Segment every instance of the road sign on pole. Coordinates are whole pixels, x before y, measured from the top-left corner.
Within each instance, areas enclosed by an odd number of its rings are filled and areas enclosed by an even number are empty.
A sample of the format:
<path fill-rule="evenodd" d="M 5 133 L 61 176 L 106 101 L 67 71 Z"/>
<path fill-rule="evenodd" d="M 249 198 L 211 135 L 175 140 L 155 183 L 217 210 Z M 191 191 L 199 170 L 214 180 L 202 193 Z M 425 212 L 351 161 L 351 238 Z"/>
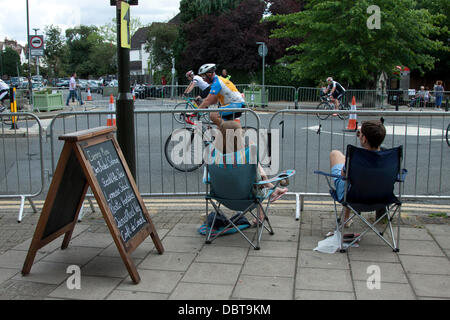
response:
<path fill-rule="evenodd" d="M 260 46 L 258 48 L 258 52 L 259 54 L 262 58 L 262 85 L 261 100 L 262 107 L 263 107 L 267 106 L 266 102 L 265 91 L 265 84 L 264 86 L 265 81 L 264 77 L 265 69 L 265 56 L 267 55 L 268 51 L 268 49 L 264 42 L 256 42 L 256 44 L 260 44 Z"/>
<path fill-rule="evenodd" d="M 44 40 L 42 35 L 31 35 L 29 38 L 29 44 L 31 55 L 32 56 L 43 56 L 44 54 Z"/>

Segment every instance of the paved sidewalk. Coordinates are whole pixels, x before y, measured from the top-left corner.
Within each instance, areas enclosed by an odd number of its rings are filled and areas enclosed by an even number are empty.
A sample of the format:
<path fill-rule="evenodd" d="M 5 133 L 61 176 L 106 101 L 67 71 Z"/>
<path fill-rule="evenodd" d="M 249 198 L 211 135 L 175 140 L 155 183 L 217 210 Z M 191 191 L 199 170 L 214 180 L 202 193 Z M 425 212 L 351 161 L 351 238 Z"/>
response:
<path fill-rule="evenodd" d="M 38 252 L 30 274 L 24 277 L 20 273 L 39 216 L 26 207 L 27 214 L 21 223 L 16 223 L 16 205 L 0 203 L 0 299 L 146 299 L 193 300 L 272 299 L 282 300 L 333 299 L 450 299 L 450 219 L 437 214 L 429 216 L 430 212 L 450 213 L 450 206 L 413 206 L 402 213 L 400 252 L 395 253 L 373 234 L 368 234 L 361 242 L 359 248 L 353 248 L 347 253 L 324 254 L 312 250 L 333 226 L 333 210 L 329 203 L 307 202 L 300 222 L 295 220 L 295 202 L 290 200 L 280 201 L 271 208 L 271 219 L 276 235 L 263 234 L 260 251 L 256 251 L 238 234 L 220 237 L 210 245 L 204 244 L 204 238 L 196 230 L 204 220 L 205 204 L 202 200 L 146 199 L 146 204 L 165 249 L 163 256 L 157 253 L 150 238 L 145 240 L 132 255 L 141 278 L 140 284 L 133 284 L 98 208 L 93 214 L 85 201 L 86 215 L 76 228 L 68 249 L 60 250 L 62 236 L 44 247 Z M 67 281 L 71 274 L 65 272 L 71 264 L 81 267 L 81 289 L 68 289 Z M 377 266 L 380 270 L 381 288 L 369 290 L 366 282 L 371 275 L 369 266 Z M 256 229 L 245 229 L 246 234 L 253 235 Z M 350 231 L 357 231 L 359 226 L 355 222 Z"/>

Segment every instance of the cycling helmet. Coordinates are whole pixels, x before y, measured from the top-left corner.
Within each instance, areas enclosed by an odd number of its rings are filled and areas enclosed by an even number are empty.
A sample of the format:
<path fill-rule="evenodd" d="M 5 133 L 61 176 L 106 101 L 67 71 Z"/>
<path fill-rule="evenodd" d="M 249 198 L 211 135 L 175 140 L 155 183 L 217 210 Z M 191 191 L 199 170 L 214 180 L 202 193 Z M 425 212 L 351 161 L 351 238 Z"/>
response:
<path fill-rule="evenodd" d="M 332 77 L 328 77 L 326 81 L 329 82 L 329 81 L 333 81 L 333 78 Z"/>
<path fill-rule="evenodd" d="M 194 76 L 194 72 L 191 70 L 187 72 L 186 71 L 186 76 L 187 78 L 191 76 Z"/>
<path fill-rule="evenodd" d="M 201 66 L 198 72 L 199 75 L 202 75 L 209 72 L 215 72 L 216 68 L 216 65 L 214 64 L 205 64 Z"/>

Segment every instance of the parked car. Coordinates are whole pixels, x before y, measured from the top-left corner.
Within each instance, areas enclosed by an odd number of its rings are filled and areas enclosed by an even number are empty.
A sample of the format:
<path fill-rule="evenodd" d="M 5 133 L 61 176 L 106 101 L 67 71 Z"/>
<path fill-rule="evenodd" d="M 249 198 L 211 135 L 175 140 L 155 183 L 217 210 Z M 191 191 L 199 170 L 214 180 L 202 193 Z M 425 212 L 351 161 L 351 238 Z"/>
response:
<path fill-rule="evenodd" d="M 69 80 L 67 79 L 59 79 L 56 83 L 56 87 L 61 88 L 68 88 L 69 86 Z"/>
<path fill-rule="evenodd" d="M 90 88 L 91 93 L 102 93 L 102 91 L 101 84 L 96 80 L 87 80 L 87 85 L 85 89 L 85 90 L 87 93 L 87 89 Z"/>
<path fill-rule="evenodd" d="M 78 79 L 77 83 L 78 87 L 82 90 L 86 90 L 88 85 L 88 80 L 82 79 Z"/>
<path fill-rule="evenodd" d="M 162 89 L 159 87 L 154 86 L 150 84 L 137 84 L 135 87 L 135 94 L 136 98 L 140 99 L 144 99 L 152 97 L 155 97 L 160 98 L 162 95 Z"/>
<path fill-rule="evenodd" d="M 27 79 L 24 77 L 11 77 L 11 86 L 17 88 L 26 88 L 28 85 Z"/>

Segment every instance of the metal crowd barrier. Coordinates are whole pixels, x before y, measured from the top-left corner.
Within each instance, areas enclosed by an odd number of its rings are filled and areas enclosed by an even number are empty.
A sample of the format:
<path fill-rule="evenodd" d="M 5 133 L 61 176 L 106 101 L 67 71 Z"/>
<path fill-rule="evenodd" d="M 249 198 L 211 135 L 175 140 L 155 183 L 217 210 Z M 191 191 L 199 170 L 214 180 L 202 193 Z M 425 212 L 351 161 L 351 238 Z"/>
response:
<path fill-rule="evenodd" d="M 41 122 L 38 117 L 31 113 L 10 113 L 2 112 L 0 118 L 0 198 L 20 198 L 21 202 L 18 217 L 18 222 L 22 221 L 25 200 L 28 200 L 34 212 L 38 212 L 31 198 L 38 196 L 43 192 L 44 186 L 44 160 L 42 138 L 42 127 Z M 11 124 L 11 117 L 17 117 L 15 130 Z"/>
<path fill-rule="evenodd" d="M 171 133 L 176 129 L 190 126 L 185 123 L 181 124 L 175 121 L 173 114 L 179 114 L 179 110 L 167 109 L 160 109 L 156 110 L 135 110 L 136 163 L 136 178 L 138 187 L 142 196 L 196 196 L 205 194 L 205 188 L 202 181 L 203 175 L 203 167 L 192 172 L 182 172 L 172 168 L 166 159 L 164 151 L 166 141 Z M 58 138 L 62 134 L 106 125 L 108 116 L 113 114 L 107 111 L 96 111 L 94 112 L 67 112 L 61 113 L 53 118 L 47 130 L 51 156 L 50 165 L 51 170 L 49 177 L 53 175 L 63 144 Z M 242 111 L 241 126 L 253 126 L 257 131 L 260 127 L 260 120 L 257 114 L 249 109 L 228 109 L 229 111 Z M 217 112 L 217 109 L 209 109 L 201 112 L 206 113 Z"/>
<path fill-rule="evenodd" d="M 383 118 L 387 134 L 382 146 L 387 148 L 400 145 L 404 146 L 403 167 L 409 171 L 402 192 L 402 198 L 418 200 L 450 200 L 450 149 L 446 142 L 446 129 L 450 121 L 450 114 L 445 112 L 389 111 L 364 111 L 356 111 L 357 120 L 360 124 L 363 120 Z M 277 129 L 281 131 L 279 144 L 280 162 L 280 169 L 295 169 L 297 173 L 290 182 L 289 192 L 297 197 L 297 219 L 303 207 L 304 197 L 329 197 L 328 186 L 324 178 L 314 174 L 314 170 L 330 171 L 329 158 L 330 152 L 335 149 L 345 152 L 347 144 L 360 145 L 354 131 L 347 131 L 348 120 L 341 120 L 332 113 L 348 114 L 348 111 L 287 110 L 288 109 L 273 113 L 268 123 L 268 130 Z M 317 113 L 331 115 L 327 120 L 318 120 Z"/>

